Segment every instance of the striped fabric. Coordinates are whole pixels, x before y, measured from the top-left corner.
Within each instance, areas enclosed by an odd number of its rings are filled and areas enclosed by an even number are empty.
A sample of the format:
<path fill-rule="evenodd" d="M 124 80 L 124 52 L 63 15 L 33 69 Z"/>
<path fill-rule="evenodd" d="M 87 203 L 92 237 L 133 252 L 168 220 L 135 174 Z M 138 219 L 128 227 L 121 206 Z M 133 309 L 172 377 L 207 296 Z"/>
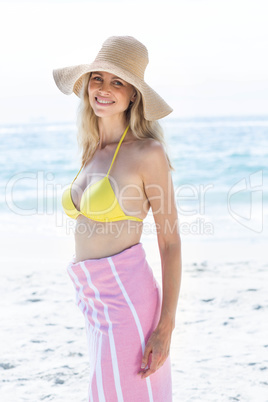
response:
<path fill-rule="evenodd" d="M 168 402 L 172 401 L 172 388 L 170 355 L 161 368 L 145 379 L 141 379 L 138 373 L 146 343 L 159 320 L 161 307 L 161 291 L 158 283 L 154 278 L 152 270 L 148 264 L 142 244 L 139 243 L 115 255 L 107 258 L 85 260 L 79 263 L 70 263 L 67 268 L 70 277 L 75 287 L 77 304 L 84 315 L 87 334 L 90 369 L 90 377 L 88 391 L 88 401 L 93 402 Z"/>

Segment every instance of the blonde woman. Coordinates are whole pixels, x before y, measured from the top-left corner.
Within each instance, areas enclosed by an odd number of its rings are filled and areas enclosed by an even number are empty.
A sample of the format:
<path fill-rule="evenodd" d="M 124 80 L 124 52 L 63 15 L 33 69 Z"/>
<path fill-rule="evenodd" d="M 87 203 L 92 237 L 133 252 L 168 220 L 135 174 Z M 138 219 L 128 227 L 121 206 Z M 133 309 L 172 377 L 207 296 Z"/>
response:
<path fill-rule="evenodd" d="M 148 53 L 146 47 L 132 36 L 114 36 L 106 40 L 93 63 L 58 69 L 52 72 L 58 88 L 65 94 L 75 93 L 81 100 L 78 116 L 78 138 L 82 151 L 81 168 L 70 185 L 63 193 L 62 202 L 65 213 L 76 221 L 75 240 L 75 255 L 68 267 L 68 272 L 76 291 L 78 305 L 85 317 L 90 360 L 90 381 L 88 391 L 88 401 L 151 401 L 168 402 L 172 400 L 170 346 L 181 280 L 181 246 L 173 186 L 170 177 L 171 165 L 165 150 L 162 131 L 157 120 L 169 114 L 172 110 L 160 96 L 144 82 L 144 72 L 148 62 Z M 144 249 L 140 241 L 143 227 L 143 221 L 151 207 L 154 218 L 162 266 L 162 291 L 147 261 Z"/>

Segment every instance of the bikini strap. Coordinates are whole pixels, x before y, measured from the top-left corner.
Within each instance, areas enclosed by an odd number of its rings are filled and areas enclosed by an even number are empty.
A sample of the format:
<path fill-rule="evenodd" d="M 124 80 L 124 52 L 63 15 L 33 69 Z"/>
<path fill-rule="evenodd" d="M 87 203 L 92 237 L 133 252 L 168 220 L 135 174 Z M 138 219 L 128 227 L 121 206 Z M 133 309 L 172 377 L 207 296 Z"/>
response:
<path fill-rule="evenodd" d="M 125 136 L 126 135 L 129 128 L 129 125 L 128 125 L 123 134 L 118 144 L 112 160 L 110 167 L 106 176 L 108 176 L 113 164 L 120 147 L 121 144 Z M 86 163 L 82 164 L 80 169 L 73 180 L 72 183 L 75 181 L 82 169 L 85 164 Z"/>
<path fill-rule="evenodd" d="M 110 175 L 109 174 L 115 159 L 119 150 L 121 144 L 125 136 L 126 135 L 129 128 L 129 125 L 128 125 L 123 134 L 118 144 L 112 160 L 111 164 L 106 176 Z"/>

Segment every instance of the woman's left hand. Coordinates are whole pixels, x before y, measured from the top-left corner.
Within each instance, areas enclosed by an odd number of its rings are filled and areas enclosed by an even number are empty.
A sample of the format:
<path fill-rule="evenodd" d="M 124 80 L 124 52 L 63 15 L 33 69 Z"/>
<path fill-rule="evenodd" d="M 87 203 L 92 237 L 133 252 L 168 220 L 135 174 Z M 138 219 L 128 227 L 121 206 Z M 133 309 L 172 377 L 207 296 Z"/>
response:
<path fill-rule="evenodd" d="M 170 348 L 171 339 L 172 331 L 166 329 L 162 330 L 156 328 L 154 332 L 151 335 L 147 342 L 142 360 L 141 369 L 138 373 L 142 377 L 140 378 L 145 378 L 152 374 L 162 366 L 166 360 L 169 354 Z M 149 361 L 149 356 L 152 352 L 152 358 L 151 362 L 150 367 L 146 368 Z"/>

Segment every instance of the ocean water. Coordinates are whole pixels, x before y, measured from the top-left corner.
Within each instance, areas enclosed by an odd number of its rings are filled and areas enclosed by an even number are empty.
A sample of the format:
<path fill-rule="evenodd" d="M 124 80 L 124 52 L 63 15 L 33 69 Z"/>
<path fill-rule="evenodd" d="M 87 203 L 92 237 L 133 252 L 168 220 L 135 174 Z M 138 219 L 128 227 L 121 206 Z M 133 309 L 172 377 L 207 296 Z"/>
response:
<path fill-rule="evenodd" d="M 254 241 L 267 236 L 267 229 L 268 171 L 267 163 L 268 157 L 268 116 L 250 116 L 246 117 L 233 117 L 178 119 L 165 119 L 162 124 L 164 129 L 167 147 L 175 171 L 172 173 L 179 218 L 181 235 L 186 239 L 207 239 L 218 241 L 232 237 L 233 239 L 250 238 Z M 63 224 L 65 218 L 61 206 L 61 195 L 64 188 L 74 177 L 80 167 L 79 153 L 76 140 L 76 124 L 61 123 L 53 124 L 12 125 L 0 127 L 0 137 L 1 173 L 0 188 L 2 196 L 0 202 L 3 224 L 8 226 L 12 221 L 17 222 L 20 217 L 28 217 L 29 228 L 35 217 L 46 216 L 56 216 L 54 228 Z M 43 230 L 52 230 L 44 225 Z"/>
<path fill-rule="evenodd" d="M 166 128 L 171 157 L 176 170 L 174 174 L 174 185 L 178 192 L 177 203 L 179 216 L 183 222 L 191 222 L 184 231 L 181 227 L 181 232 L 187 237 L 192 237 L 196 235 L 200 238 L 209 236 L 212 240 L 219 241 L 232 237 L 234 239 L 249 238 L 258 240 L 267 233 L 268 169 L 267 162 L 268 158 L 268 117 L 234 117 L 187 120 L 174 120 L 167 123 Z"/>
<path fill-rule="evenodd" d="M 267 219 L 268 179 L 268 116 L 259 117 L 250 116 L 246 117 L 202 118 L 164 120 L 163 125 L 168 151 L 175 170 L 172 174 L 179 217 L 181 234 L 188 239 L 197 237 L 215 239 L 246 237 L 258 238 L 267 234 L 265 224 Z M 2 196 L 0 202 L 1 213 L 6 215 L 9 222 L 22 216 L 35 217 L 43 215 L 52 216 L 57 214 L 57 221 L 62 221 L 61 195 L 64 188 L 74 177 L 80 167 L 79 153 L 76 140 L 76 124 L 54 124 L 0 126 L 1 150 L 1 175 L 0 188 Z"/>

